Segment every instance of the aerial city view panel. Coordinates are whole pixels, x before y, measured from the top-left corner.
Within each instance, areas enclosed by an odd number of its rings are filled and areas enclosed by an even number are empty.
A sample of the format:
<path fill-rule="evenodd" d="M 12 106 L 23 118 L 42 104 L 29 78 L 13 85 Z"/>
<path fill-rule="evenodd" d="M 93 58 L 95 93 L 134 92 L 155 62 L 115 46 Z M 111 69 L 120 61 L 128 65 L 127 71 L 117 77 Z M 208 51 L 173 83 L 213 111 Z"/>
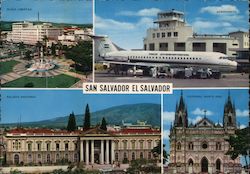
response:
<path fill-rule="evenodd" d="M 168 1 L 116 1 L 112 0 L 110 1 L 95 1 L 95 37 L 92 37 L 95 42 L 95 81 L 100 82 L 172 82 L 175 87 L 247 87 L 248 83 L 249 63 L 248 59 L 249 55 L 248 9 L 248 5 L 247 1 L 204 1 L 184 0 L 176 1 L 172 0 Z M 129 4 L 133 4 L 132 8 Z"/>
<path fill-rule="evenodd" d="M 92 18 L 92 2 L 87 0 L 76 0 L 72 1 L 50 0 L 39 1 L 27 0 L 10 0 L 1 2 L 1 18 L 0 51 L 0 62 L 1 68 L 0 75 L 2 87 L 11 88 L 77 88 L 81 87 L 83 82 L 88 82 L 92 81 L 92 39 L 86 35 L 92 34 L 93 29 Z"/>
<path fill-rule="evenodd" d="M 160 95 L 83 95 L 81 90 L 2 90 L 2 107 L 5 108 L 2 112 L 1 116 L 0 169 L 1 173 L 10 173 L 15 171 L 21 173 L 56 173 L 54 174 L 87 173 L 97 174 L 106 173 L 135 173 L 139 171 L 161 173 L 161 114 Z M 30 107 L 32 105 L 37 107 Z"/>

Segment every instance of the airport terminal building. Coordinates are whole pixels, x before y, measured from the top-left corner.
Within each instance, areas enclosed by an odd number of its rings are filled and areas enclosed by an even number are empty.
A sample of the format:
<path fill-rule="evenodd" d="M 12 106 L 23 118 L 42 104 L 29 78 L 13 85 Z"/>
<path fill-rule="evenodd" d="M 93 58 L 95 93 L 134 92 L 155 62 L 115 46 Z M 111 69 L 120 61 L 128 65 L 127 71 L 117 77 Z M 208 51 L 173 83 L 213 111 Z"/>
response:
<path fill-rule="evenodd" d="M 171 51 L 199 51 L 216 52 L 220 52 L 226 54 L 230 57 L 236 57 L 237 55 L 234 49 L 239 48 L 249 48 L 249 41 L 248 39 L 249 33 L 244 32 L 240 31 L 234 32 L 227 35 L 213 35 L 205 34 L 201 35 L 193 32 L 192 26 L 188 26 L 185 21 L 184 14 L 185 13 L 174 10 L 171 11 L 161 12 L 158 13 L 157 20 L 153 22 L 158 26 L 154 28 L 149 28 L 143 42 L 144 42 L 144 50 Z"/>
<path fill-rule="evenodd" d="M 84 131 L 80 130 L 69 132 L 65 130 L 37 129 L 29 129 L 19 128 L 13 129 L 7 132 L 4 137 L 4 142 L 6 145 L 5 151 L 6 155 L 6 163 L 9 165 L 40 165 L 45 164 L 49 165 L 67 163 L 69 162 L 74 163 L 81 162 L 86 165 L 99 164 L 106 165 L 128 163 L 132 160 L 139 159 L 155 159 L 154 155 L 151 151 L 160 141 L 161 137 L 161 133 L 159 129 L 155 129 L 151 127 L 145 127 L 139 126 L 115 128 L 105 131 L 98 126 Z"/>
<path fill-rule="evenodd" d="M 188 109 L 186 104 L 182 95 L 181 94 L 180 100 L 176 107 L 175 117 L 174 124 L 170 131 L 170 162 L 168 166 L 168 173 L 172 174 L 173 173 L 241 173 L 241 166 L 239 157 L 233 161 L 229 155 L 225 155 L 230 147 L 229 143 L 225 139 L 231 135 L 235 135 L 236 125 L 236 114 L 235 107 L 229 95 L 228 98 L 224 106 L 223 125 L 217 123 L 217 124 L 212 121 L 204 115 L 204 116 L 201 120 L 194 124 L 188 124 Z"/>

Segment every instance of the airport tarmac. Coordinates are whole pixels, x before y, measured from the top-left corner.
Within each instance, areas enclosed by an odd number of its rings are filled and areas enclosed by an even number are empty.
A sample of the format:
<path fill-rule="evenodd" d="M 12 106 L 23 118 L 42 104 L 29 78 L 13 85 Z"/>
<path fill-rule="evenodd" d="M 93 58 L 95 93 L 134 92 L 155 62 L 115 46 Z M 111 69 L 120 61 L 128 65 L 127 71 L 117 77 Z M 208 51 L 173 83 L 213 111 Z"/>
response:
<path fill-rule="evenodd" d="M 101 72 L 95 72 L 95 82 L 103 82 L 124 83 L 173 83 L 173 87 L 176 88 L 195 88 L 197 87 L 208 88 L 227 87 L 225 88 L 232 87 L 249 87 L 249 74 L 243 73 L 234 73 L 222 74 L 222 78 L 218 79 L 185 79 L 163 78 L 156 78 L 144 76 L 140 76 L 132 77 L 134 76 L 117 75 L 113 73 Z"/>

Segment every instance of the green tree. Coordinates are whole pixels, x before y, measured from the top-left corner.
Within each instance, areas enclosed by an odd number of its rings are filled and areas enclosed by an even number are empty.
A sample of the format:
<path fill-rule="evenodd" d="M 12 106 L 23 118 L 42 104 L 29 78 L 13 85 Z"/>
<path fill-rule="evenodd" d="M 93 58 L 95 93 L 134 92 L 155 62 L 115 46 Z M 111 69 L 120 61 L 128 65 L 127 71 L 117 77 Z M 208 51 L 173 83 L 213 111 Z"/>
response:
<path fill-rule="evenodd" d="M 226 155 L 230 155 L 231 159 L 234 160 L 239 156 L 242 155 L 244 157 L 246 165 L 248 165 L 247 161 L 247 157 L 249 152 L 248 152 L 250 148 L 250 142 L 249 144 L 250 136 L 250 130 L 249 126 L 243 129 L 240 129 L 236 130 L 235 135 L 232 135 L 225 141 L 229 142 L 230 146 L 229 150 L 226 153 Z"/>
<path fill-rule="evenodd" d="M 29 61 L 32 59 L 31 53 L 33 53 L 29 50 L 28 49 L 25 53 L 25 59 Z"/>
<path fill-rule="evenodd" d="M 65 51 L 65 55 L 67 59 L 72 59 L 75 63 L 75 67 L 76 71 L 80 71 L 85 73 L 88 74 L 91 70 L 92 72 L 92 42 L 90 41 L 79 41 L 77 45 L 70 48 Z"/>
<path fill-rule="evenodd" d="M 103 116 L 102 121 L 100 128 L 101 129 L 107 131 L 107 123 L 105 118 Z"/>
<path fill-rule="evenodd" d="M 85 114 L 83 128 L 84 129 L 86 130 L 90 128 L 91 124 L 90 119 L 91 115 L 90 114 L 89 106 L 87 103 L 85 110 Z"/>
<path fill-rule="evenodd" d="M 23 51 L 25 48 L 25 46 L 23 42 L 20 42 L 18 46 L 20 53 L 20 58 L 22 58 L 23 52 Z"/>
<path fill-rule="evenodd" d="M 45 55 L 48 55 L 48 48 L 47 50 L 48 45 L 47 47 L 48 44 L 47 44 L 49 40 L 47 36 L 45 34 L 42 39 L 43 43 L 44 48 L 45 46 L 45 52 L 44 50 Z"/>
<path fill-rule="evenodd" d="M 51 54 L 54 56 L 56 56 L 56 46 L 52 41 L 51 50 Z"/>
<path fill-rule="evenodd" d="M 70 131 L 75 131 L 76 129 L 76 124 L 74 112 L 72 112 L 69 117 L 68 120 L 67 130 Z"/>
<path fill-rule="evenodd" d="M 162 152 L 161 147 L 161 140 L 160 140 L 157 146 L 154 147 L 151 151 L 153 154 L 155 158 L 159 158 L 160 157 Z M 164 147 L 165 147 L 165 144 L 163 144 L 163 163 L 165 163 L 168 159 L 168 155 Z"/>
<path fill-rule="evenodd" d="M 39 40 L 36 44 L 36 46 L 38 54 L 39 59 L 41 55 L 40 54 L 42 45 L 43 46 L 41 42 Z"/>

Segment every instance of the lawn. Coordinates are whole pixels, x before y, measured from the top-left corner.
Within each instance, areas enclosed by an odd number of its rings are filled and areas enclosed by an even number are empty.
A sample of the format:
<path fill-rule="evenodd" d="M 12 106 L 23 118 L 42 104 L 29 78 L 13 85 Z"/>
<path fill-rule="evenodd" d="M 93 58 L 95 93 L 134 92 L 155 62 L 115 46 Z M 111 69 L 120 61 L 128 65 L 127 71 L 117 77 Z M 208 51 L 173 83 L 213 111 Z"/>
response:
<path fill-rule="evenodd" d="M 11 61 L 1 62 L 0 63 L 0 75 L 5 74 L 11 72 L 12 72 L 12 70 L 15 65 L 19 63 L 20 62 L 13 60 L 9 60 Z"/>
<path fill-rule="evenodd" d="M 47 81 L 45 77 L 41 78 L 37 77 L 22 77 L 18 79 L 7 83 L 2 85 L 2 87 L 11 87 L 18 88 L 16 87 L 23 88 L 27 87 L 32 88 L 46 88 L 46 83 L 48 88 L 68 88 L 80 80 L 81 79 L 73 77 L 63 74 L 62 74 L 55 76 L 51 77 L 47 77 Z"/>

